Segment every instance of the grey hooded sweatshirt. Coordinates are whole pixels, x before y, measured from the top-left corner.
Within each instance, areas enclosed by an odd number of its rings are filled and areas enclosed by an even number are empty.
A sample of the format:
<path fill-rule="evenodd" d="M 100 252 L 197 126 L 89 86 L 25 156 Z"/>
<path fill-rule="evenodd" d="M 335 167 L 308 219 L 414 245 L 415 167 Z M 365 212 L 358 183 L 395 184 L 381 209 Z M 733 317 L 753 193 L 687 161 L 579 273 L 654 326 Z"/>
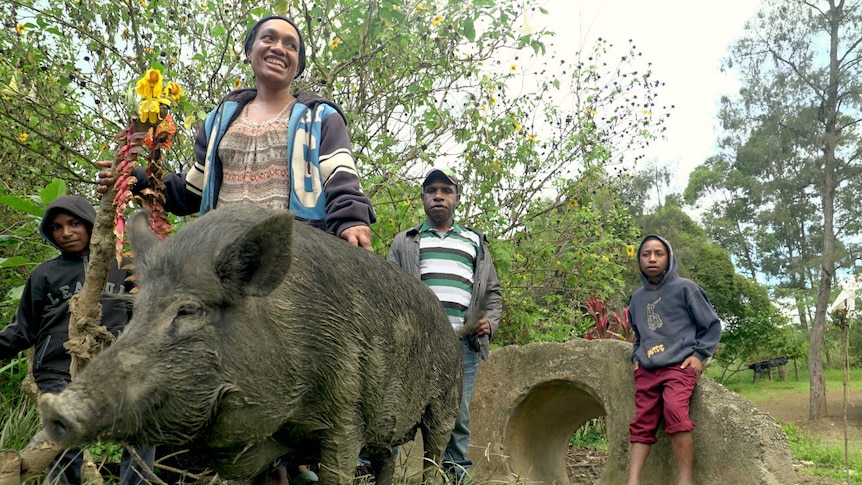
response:
<path fill-rule="evenodd" d="M 629 308 L 630 323 L 636 334 L 631 361 L 637 360 L 643 368 L 659 368 L 681 363 L 693 354 L 703 362 L 712 355 L 721 337 L 721 324 L 704 290 L 691 280 L 677 276 L 677 261 L 668 242 L 659 236 L 649 235 L 642 240 L 637 252 L 638 258 L 645 242 L 655 238 L 665 245 L 668 256 L 668 267 L 656 285 L 651 284 L 639 266 L 639 273 L 644 286 L 634 292 Z"/>

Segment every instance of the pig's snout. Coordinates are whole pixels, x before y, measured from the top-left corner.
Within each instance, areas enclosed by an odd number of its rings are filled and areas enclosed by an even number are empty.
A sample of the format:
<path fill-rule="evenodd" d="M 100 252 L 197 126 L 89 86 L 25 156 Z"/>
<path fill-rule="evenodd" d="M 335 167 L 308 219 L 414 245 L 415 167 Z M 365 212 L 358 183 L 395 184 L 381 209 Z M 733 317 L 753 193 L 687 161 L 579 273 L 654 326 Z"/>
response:
<path fill-rule="evenodd" d="M 59 408 L 62 402 L 56 395 L 50 394 L 46 394 L 41 397 L 40 404 L 42 413 L 43 427 L 52 441 L 62 445 L 69 445 L 71 440 L 74 439 L 72 431 L 74 427 L 70 419 L 62 414 Z"/>
<path fill-rule="evenodd" d="M 52 419 L 44 423 L 44 427 L 53 440 L 57 442 L 63 442 L 67 435 L 67 428 L 66 424 L 63 420 L 59 419 Z"/>

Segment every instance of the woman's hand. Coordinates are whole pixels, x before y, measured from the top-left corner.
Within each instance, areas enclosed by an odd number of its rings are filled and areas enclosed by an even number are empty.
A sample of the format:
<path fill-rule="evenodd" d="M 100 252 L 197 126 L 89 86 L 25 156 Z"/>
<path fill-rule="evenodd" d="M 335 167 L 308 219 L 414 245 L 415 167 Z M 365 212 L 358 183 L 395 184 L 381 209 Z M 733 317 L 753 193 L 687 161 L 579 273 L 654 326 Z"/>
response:
<path fill-rule="evenodd" d="M 107 160 L 103 161 L 97 161 L 96 164 L 99 168 L 105 168 L 108 170 L 102 170 L 97 173 L 96 178 L 96 182 L 98 183 L 97 192 L 102 193 L 106 193 L 114 185 L 115 181 L 112 170 L 110 170 L 114 162 Z"/>
<path fill-rule="evenodd" d="M 370 251 L 372 250 L 371 243 L 371 232 L 369 227 L 364 225 L 356 225 L 348 228 L 341 232 L 340 237 L 355 246 L 358 246 Z"/>

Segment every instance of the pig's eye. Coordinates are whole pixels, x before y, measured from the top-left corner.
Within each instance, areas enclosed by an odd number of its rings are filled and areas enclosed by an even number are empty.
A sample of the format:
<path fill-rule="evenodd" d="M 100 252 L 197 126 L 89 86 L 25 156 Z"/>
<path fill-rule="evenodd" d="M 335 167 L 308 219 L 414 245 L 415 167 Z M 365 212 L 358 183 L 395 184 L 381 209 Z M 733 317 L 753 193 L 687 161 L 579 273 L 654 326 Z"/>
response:
<path fill-rule="evenodd" d="M 194 305 L 182 305 L 177 311 L 177 318 L 187 317 L 192 316 L 199 316 L 203 315 L 203 310 L 201 307 Z"/>

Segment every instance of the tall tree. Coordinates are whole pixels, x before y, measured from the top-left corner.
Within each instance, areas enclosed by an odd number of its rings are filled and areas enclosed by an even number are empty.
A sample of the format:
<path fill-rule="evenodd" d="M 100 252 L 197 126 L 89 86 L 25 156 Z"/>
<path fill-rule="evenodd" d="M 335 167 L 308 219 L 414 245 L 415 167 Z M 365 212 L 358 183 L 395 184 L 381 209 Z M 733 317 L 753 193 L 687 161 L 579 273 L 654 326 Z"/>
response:
<path fill-rule="evenodd" d="M 858 122 L 862 119 L 862 83 L 862 6 L 859 1 L 835 0 L 766 0 L 754 18 L 747 24 L 745 35 L 733 45 L 726 65 L 741 72 L 743 86 L 736 97 L 723 100 L 722 119 L 727 136 L 722 141 L 726 151 L 711 167 L 707 163 L 700 177 L 693 177 L 692 196 L 708 194 L 706 181 L 717 179 L 715 169 L 725 163 L 728 169 L 722 188 L 736 202 L 754 209 L 741 215 L 719 210 L 723 221 L 737 221 L 739 229 L 734 235 L 752 240 L 734 255 L 754 254 L 749 267 L 782 277 L 789 286 L 810 287 L 817 294 L 809 344 L 810 418 L 815 420 L 827 414 L 821 351 L 828 305 L 836 270 L 842 255 L 842 240 L 847 242 L 859 235 L 859 204 L 854 190 L 861 181 Z"/>
<path fill-rule="evenodd" d="M 494 239 L 495 258 L 504 269 L 542 284 L 533 262 L 551 263 L 555 272 L 579 272 L 578 278 L 548 280 L 548 290 L 563 281 L 568 297 L 554 300 L 560 309 L 573 295 L 620 292 L 619 268 L 604 272 L 605 257 L 615 265 L 630 243 L 606 186 L 605 171 L 619 170 L 623 155 L 640 149 L 662 130 L 668 111 L 656 99 L 662 83 L 654 77 L 633 41 L 616 46 L 604 39 L 584 53 L 551 52 L 546 32 L 532 30 L 525 18 L 546 14 L 535 1 L 505 0 L 341 0 L 318 2 L 309 0 L 174 2 L 110 0 L 11 0 L 0 5 L 0 13 L 17 28 L 0 30 L 0 90 L 0 134 L 0 148 L 28 155 L 18 171 L 0 173 L 0 184 L 21 189 L 44 186 L 53 176 L 65 180 L 73 193 L 90 191 L 94 160 L 112 158 L 111 138 L 125 127 L 130 107 L 125 94 L 146 68 L 160 68 L 166 80 L 178 82 L 186 91 L 185 105 L 172 106 L 180 131 L 167 160 L 174 170 L 183 171 L 192 159 L 190 142 L 204 115 L 232 88 L 254 84 L 241 52 L 241 36 L 257 17 L 275 11 L 296 17 L 308 50 L 308 68 L 294 86 L 318 92 L 340 104 L 347 116 L 359 169 L 379 217 L 373 228 L 375 250 L 383 254 L 395 233 L 422 217 L 416 189 L 419 177 L 431 165 L 451 165 L 466 183 L 458 220 L 480 227 Z M 526 228 L 552 228 L 554 239 L 522 237 Z M 552 259 L 548 248 L 555 243 L 563 257 Z M 33 172 L 41 180 L 29 182 L 18 175 Z M 567 257 L 571 254 L 599 254 L 598 259 Z"/>

